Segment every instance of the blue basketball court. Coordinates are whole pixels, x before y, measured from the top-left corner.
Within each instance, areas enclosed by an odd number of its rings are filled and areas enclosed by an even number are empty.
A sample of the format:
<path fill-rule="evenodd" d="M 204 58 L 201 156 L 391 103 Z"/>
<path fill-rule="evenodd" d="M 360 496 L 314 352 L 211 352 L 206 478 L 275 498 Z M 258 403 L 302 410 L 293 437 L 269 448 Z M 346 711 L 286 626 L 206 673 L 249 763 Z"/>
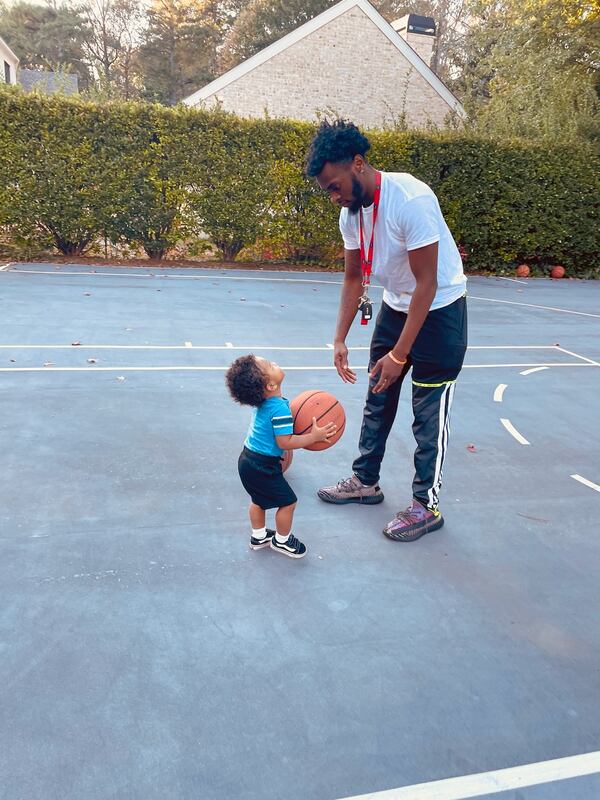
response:
<path fill-rule="evenodd" d="M 332 338 L 342 278 L 340 274 L 242 270 L 136 269 L 38 264 L 7 264 L 0 269 L 0 687 L 0 798 L 7 800 L 305 800 L 449 800 L 470 797 L 510 800 L 594 800 L 600 796 L 600 457 L 600 284 L 594 282 L 473 278 L 468 281 L 470 348 L 456 390 L 441 504 L 446 526 L 412 544 L 395 543 L 382 536 L 381 529 L 410 500 L 413 450 L 409 386 L 404 388 L 380 479 L 386 500 L 378 506 L 329 506 L 316 498 L 316 488 L 348 476 L 355 456 L 367 379 L 369 328 L 353 327 L 348 342 L 357 385 L 343 384 L 332 366 Z M 299 499 L 293 529 L 310 550 L 300 562 L 248 548 L 247 499 L 235 469 L 250 413 L 232 403 L 224 387 L 224 371 L 234 358 L 248 351 L 274 359 L 287 371 L 283 387 L 287 398 L 314 387 L 334 393 L 346 409 L 347 429 L 338 444 L 324 452 L 298 451 L 287 475 Z"/>

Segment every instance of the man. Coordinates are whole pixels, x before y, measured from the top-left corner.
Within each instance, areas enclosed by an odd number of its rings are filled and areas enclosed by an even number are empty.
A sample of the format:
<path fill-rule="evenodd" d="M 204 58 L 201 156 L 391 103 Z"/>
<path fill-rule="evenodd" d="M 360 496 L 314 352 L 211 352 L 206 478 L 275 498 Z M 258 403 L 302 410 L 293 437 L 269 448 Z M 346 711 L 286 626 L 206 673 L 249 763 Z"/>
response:
<path fill-rule="evenodd" d="M 392 540 L 409 542 L 443 526 L 443 518 L 439 509 L 439 492 L 448 440 L 449 415 L 457 377 L 463 364 L 467 341 L 466 282 L 460 254 L 441 212 L 437 197 L 427 185 L 407 173 L 380 173 L 365 160 L 370 143 L 354 124 L 342 120 L 322 123 L 311 144 L 306 171 L 341 209 L 339 222 L 345 249 L 345 274 L 334 340 L 334 363 L 343 382 L 354 383 L 357 377 L 350 367 L 345 339 L 358 310 L 365 325 L 372 314 L 368 293 L 371 272 L 384 289 L 383 302 L 375 324 L 370 349 L 370 376 L 359 444 L 360 454 L 353 464 L 353 475 L 317 492 L 325 502 L 376 504 L 384 499 L 378 482 L 387 439 L 395 418 L 402 381 L 412 366 L 413 432 L 417 443 L 412 503 L 385 526 L 383 533 Z"/>

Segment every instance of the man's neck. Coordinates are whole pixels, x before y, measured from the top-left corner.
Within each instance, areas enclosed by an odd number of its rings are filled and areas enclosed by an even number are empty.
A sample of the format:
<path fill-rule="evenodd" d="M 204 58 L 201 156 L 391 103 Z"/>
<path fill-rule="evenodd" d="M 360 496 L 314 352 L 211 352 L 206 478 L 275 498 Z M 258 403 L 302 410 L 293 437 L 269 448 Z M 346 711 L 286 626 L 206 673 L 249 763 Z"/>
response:
<path fill-rule="evenodd" d="M 365 164 L 365 178 L 364 182 L 365 196 L 362 203 L 363 207 L 368 207 L 374 202 L 374 198 L 376 182 L 377 178 L 375 169 L 368 164 Z"/>

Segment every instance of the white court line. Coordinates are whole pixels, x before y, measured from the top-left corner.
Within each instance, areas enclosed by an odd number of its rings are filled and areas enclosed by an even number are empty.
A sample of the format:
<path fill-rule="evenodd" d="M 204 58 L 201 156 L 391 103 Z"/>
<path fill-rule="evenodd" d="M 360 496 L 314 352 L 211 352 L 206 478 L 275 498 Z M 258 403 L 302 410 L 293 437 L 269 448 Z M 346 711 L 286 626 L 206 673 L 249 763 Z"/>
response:
<path fill-rule="evenodd" d="M 88 372 L 111 371 L 220 371 L 227 370 L 229 366 L 186 366 L 129 366 L 107 367 L 98 366 L 84 367 L 0 367 L 0 373 L 18 372 L 22 373 L 31 372 Z M 528 366 L 541 366 L 529 364 L 476 364 L 472 365 L 463 365 L 463 369 L 486 369 L 508 368 Z M 337 370 L 335 366 L 311 365 L 313 366 L 282 366 L 285 371 Z M 542 366 L 562 367 L 592 367 L 593 365 L 579 362 L 574 363 L 559 363 Z M 353 366 L 353 370 L 364 370 L 368 369 L 367 365 Z"/>
<path fill-rule="evenodd" d="M 531 443 L 523 437 L 516 429 L 508 419 L 502 418 L 500 420 L 503 425 L 506 429 L 520 444 L 524 445 L 528 445 Z"/>
<path fill-rule="evenodd" d="M 343 800 L 465 800 L 491 794 L 597 774 L 600 770 L 600 751 L 589 753 L 464 776 L 417 784 L 384 791 L 343 798 Z"/>
<path fill-rule="evenodd" d="M 232 342 L 225 342 L 225 345 L 212 345 L 194 346 L 190 343 L 183 345 L 126 345 L 84 344 L 77 345 L 67 344 L 53 345 L 19 344 L 0 344 L 0 349 L 88 349 L 174 350 L 189 348 L 200 350 L 216 350 L 231 349 L 248 351 L 255 350 L 281 350 L 302 352 L 303 351 L 324 351 L 333 349 L 333 343 L 325 346 L 289 346 L 255 345 L 234 346 Z M 514 350 L 518 349 L 533 350 L 558 350 L 558 346 L 522 345 L 499 345 L 495 346 L 468 346 L 467 351 L 476 350 Z M 351 351 L 370 351 L 370 345 L 347 347 Z M 573 353 L 574 356 L 595 365 L 597 363 Z"/>
<path fill-rule="evenodd" d="M 121 372 L 146 371 L 150 372 L 171 371 L 226 371 L 230 366 L 199 366 L 175 365 L 173 366 L 123 366 L 107 367 L 103 366 L 81 367 L 28 367 L 0 368 L 0 373 L 13 372 L 101 372 Z M 282 368 L 287 371 L 315 371 L 336 370 L 335 366 L 286 366 Z M 367 370 L 367 365 L 353 367 L 354 370 Z"/>
<path fill-rule="evenodd" d="M 544 370 L 549 368 L 546 366 L 542 367 L 538 367 L 530 369 L 520 372 L 520 374 L 525 376 L 540 371 Z"/>
<path fill-rule="evenodd" d="M 496 388 L 494 392 L 493 400 L 496 402 L 502 402 L 503 398 L 503 394 L 508 385 L 504 384 L 499 384 Z"/>
<path fill-rule="evenodd" d="M 468 295 L 468 299 L 472 299 L 498 303 L 515 305 L 546 310 L 554 311 L 562 313 L 572 314 L 592 317 L 596 318 L 600 318 L 600 314 L 596 314 L 587 312 L 583 312 L 541 305 L 496 299 L 481 297 L 472 295 Z"/>
<path fill-rule="evenodd" d="M 578 481 L 584 485 L 597 491 L 600 492 L 600 485 L 596 484 L 581 476 L 577 474 L 572 474 L 574 475 L 569 476 Z"/>
<path fill-rule="evenodd" d="M 219 280 L 277 282 L 310 283 L 315 283 L 331 285 L 343 285 L 343 281 L 325 280 L 313 278 L 293 278 L 242 276 L 223 275 L 218 272 L 219 268 L 215 268 L 215 274 L 209 275 L 180 275 L 165 273 L 110 273 L 85 271 L 68 272 L 41 270 L 12 269 L 11 273 L 42 275 L 51 275 L 63 277 L 95 276 L 147 278 L 168 278 L 172 280 L 182 279 L 187 280 Z M 382 289 L 382 287 L 371 284 L 372 288 Z"/>
<path fill-rule="evenodd" d="M 4 271 L 8 269 L 10 267 L 10 263 L 5 264 L 0 266 L 0 271 Z"/>
<path fill-rule="evenodd" d="M 495 276 L 496 280 L 504 280 L 521 284 L 528 285 L 527 281 L 525 281 L 514 278 L 502 276 Z"/>
<path fill-rule="evenodd" d="M 600 363 L 596 361 L 580 355 L 574 352 L 568 350 L 558 345 L 555 347 L 562 352 L 569 355 L 583 360 L 587 362 L 596 366 L 600 366 Z"/>
<path fill-rule="evenodd" d="M 0 345 L 0 349 L 47 350 L 62 350 L 81 350 L 85 349 L 98 350 L 104 349 L 111 350 L 181 350 L 220 351 L 233 349 L 246 351 L 255 350 L 264 350 L 307 351 L 326 351 L 330 348 L 319 346 L 308 346 L 304 347 L 257 345 L 244 347 L 240 346 L 234 347 L 233 343 L 227 342 L 223 345 L 194 346 L 191 342 L 183 345 L 95 345 L 91 344 L 69 345 Z M 369 347 L 348 348 L 350 349 L 359 350 L 369 350 Z"/>

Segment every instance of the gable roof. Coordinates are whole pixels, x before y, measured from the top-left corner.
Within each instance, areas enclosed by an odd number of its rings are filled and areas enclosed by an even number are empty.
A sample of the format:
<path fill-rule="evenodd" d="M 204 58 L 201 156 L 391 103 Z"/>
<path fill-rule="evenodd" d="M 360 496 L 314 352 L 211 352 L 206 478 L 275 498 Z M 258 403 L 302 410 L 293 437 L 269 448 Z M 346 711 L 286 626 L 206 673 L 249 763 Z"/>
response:
<path fill-rule="evenodd" d="M 418 72 L 446 102 L 450 108 L 462 116 L 465 112 L 460 102 L 416 52 L 392 27 L 367 0 L 341 0 L 341 1 L 233 68 L 183 100 L 186 105 L 193 106 L 209 98 L 240 78 L 351 9 L 358 6 L 386 37 L 402 54 Z"/>
<path fill-rule="evenodd" d="M 17 62 L 17 64 L 20 60 L 19 58 L 10 47 L 2 37 L 0 37 L 0 42 L 8 51 L 14 58 Z"/>

